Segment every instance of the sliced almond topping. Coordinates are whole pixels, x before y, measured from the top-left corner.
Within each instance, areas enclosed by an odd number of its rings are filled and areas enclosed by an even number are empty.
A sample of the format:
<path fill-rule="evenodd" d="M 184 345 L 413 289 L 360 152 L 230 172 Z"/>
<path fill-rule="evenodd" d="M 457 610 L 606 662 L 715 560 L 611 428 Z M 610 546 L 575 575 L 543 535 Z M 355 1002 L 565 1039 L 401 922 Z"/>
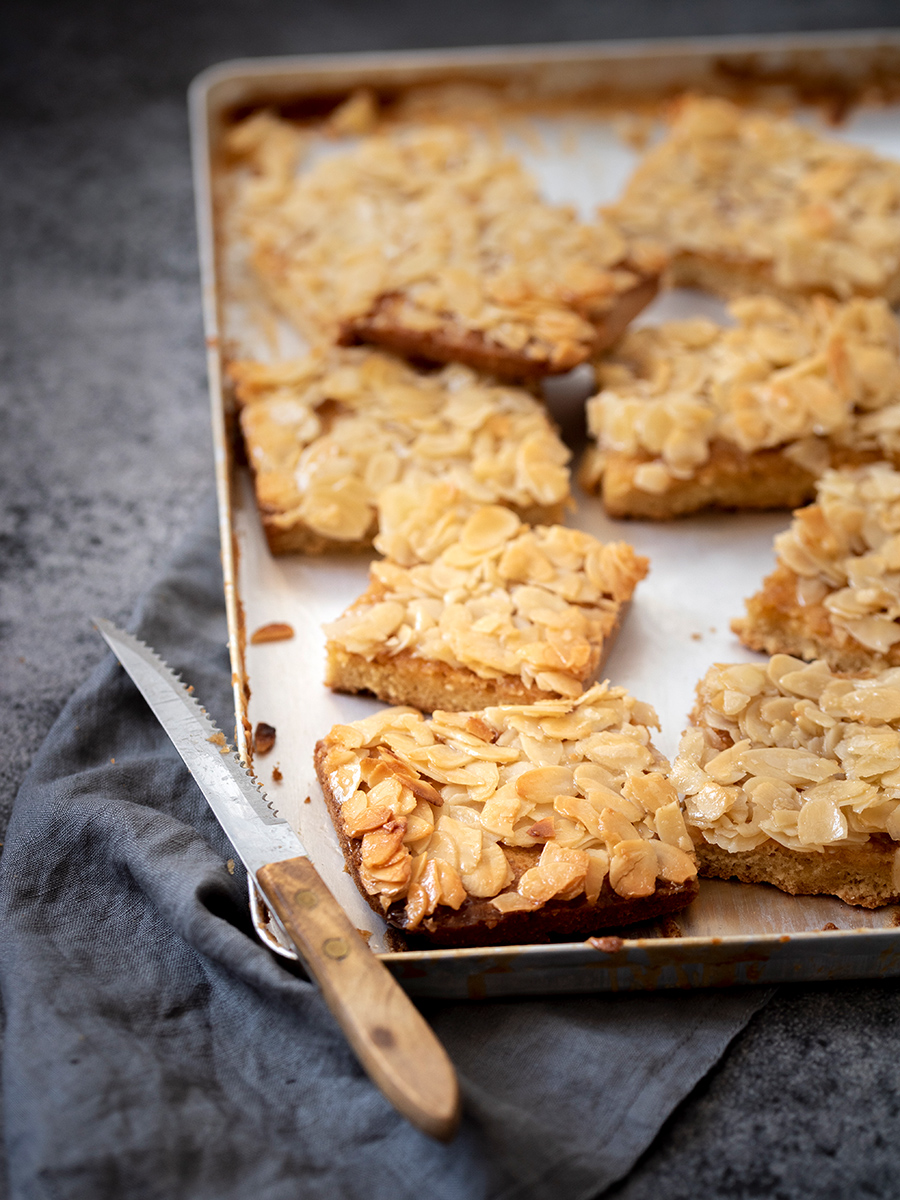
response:
<path fill-rule="evenodd" d="M 745 694 L 744 706 L 724 715 L 717 701 L 731 667 L 713 666 L 699 685 L 694 728 L 684 735 L 672 776 L 684 790 L 686 820 L 711 843 L 729 851 L 751 850 L 770 840 L 791 850 L 812 850 L 864 842 L 874 834 L 889 834 L 896 826 L 900 762 L 900 672 L 890 669 L 868 678 L 851 679 L 833 674 L 825 662 L 804 663 L 785 655 L 775 655 L 764 668 L 765 688 L 752 698 Z M 679 825 L 681 813 L 657 811 L 655 828 L 661 840 L 689 851 Z M 713 774 L 736 781 L 724 787 L 712 778 Z M 865 700 L 874 697 L 873 713 L 866 713 Z"/>
<path fill-rule="evenodd" d="M 405 821 L 391 820 L 380 828 L 364 833 L 362 840 L 361 854 L 363 864 L 370 869 L 390 863 L 401 850 L 406 827 Z"/>
<path fill-rule="evenodd" d="M 634 898 L 651 895 L 656 890 L 657 864 L 657 848 L 649 842 L 639 838 L 618 842 L 611 854 L 609 870 L 610 884 L 616 893 L 627 898 Z"/>
<path fill-rule="evenodd" d="M 548 841 L 554 837 L 555 829 L 554 822 L 552 817 L 547 817 L 535 822 L 527 831 L 528 836 L 538 841 Z"/>
<path fill-rule="evenodd" d="M 660 878 L 673 883 L 680 884 L 694 878 L 697 872 L 696 864 L 692 856 L 677 846 L 663 842 L 655 846 L 655 851 L 657 858 L 657 871 Z"/>
<path fill-rule="evenodd" d="M 574 786 L 574 778 L 571 768 L 563 766 L 549 766 L 537 768 L 519 775 L 516 781 L 516 790 L 523 799 L 535 804 L 546 803 L 552 804 L 558 795 L 571 793 Z"/>
<path fill-rule="evenodd" d="M 600 815 L 600 829 L 608 850 L 612 852 L 620 841 L 630 842 L 638 837 L 635 827 L 619 813 L 610 808 L 604 808 Z"/>
<path fill-rule="evenodd" d="M 332 790 L 358 782 L 356 790 L 341 804 L 347 835 L 360 840 L 361 881 L 385 908 L 406 896 L 408 927 L 415 928 L 441 904 L 460 905 L 467 896 L 497 900 L 497 911 L 527 911 L 551 900 L 568 901 L 584 895 L 588 904 L 597 902 L 619 843 L 629 843 L 615 871 L 626 889 L 638 887 L 638 857 L 629 844 L 661 845 L 661 836 L 689 846 L 677 799 L 657 803 L 671 793 L 662 784 L 665 762 L 650 744 L 648 729 L 633 718 L 655 716 L 623 691 L 606 683 L 595 686 L 576 700 L 553 699 L 537 705 L 492 707 L 483 714 L 439 713 L 431 721 L 410 709 L 395 709 L 349 727 L 336 727 L 334 740 L 326 739 L 326 764 L 336 751 L 339 761 L 329 772 Z M 522 875 L 513 900 L 508 892 L 513 875 L 505 847 L 529 848 L 543 843 L 539 861 Z M 432 789 L 444 803 L 434 805 L 431 784 L 415 789 L 418 770 L 431 770 L 443 785 Z M 636 750 L 641 753 L 648 779 L 641 784 L 632 775 Z M 621 794 L 627 784 L 632 796 L 652 797 L 656 812 Z M 480 758 L 485 747 L 504 753 L 500 762 Z M 583 739 L 559 738 L 559 731 L 586 733 Z M 534 766 L 545 750 L 558 761 Z M 552 734 L 542 732 L 544 722 L 555 722 Z M 583 757 L 588 748 L 597 760 Z"/>
<path fill-rule="evenodd" d="M 509 509 L 494 505 L 480 508 L 471 516 L 461 530 L 460 539 L 461 543 L 466 550 L 478 554 L 504 543 L 521 527 L 521 522 Z"/>
<path fill-rule="evenodd" d="M 588 865 L 584 884 L 585 896 L 588 903 L 595 903 L 600 894 L 609 871 L 609 857 L 605 850 L 598 849 L 588 849 L 586 853 L 588 857 Z"/>

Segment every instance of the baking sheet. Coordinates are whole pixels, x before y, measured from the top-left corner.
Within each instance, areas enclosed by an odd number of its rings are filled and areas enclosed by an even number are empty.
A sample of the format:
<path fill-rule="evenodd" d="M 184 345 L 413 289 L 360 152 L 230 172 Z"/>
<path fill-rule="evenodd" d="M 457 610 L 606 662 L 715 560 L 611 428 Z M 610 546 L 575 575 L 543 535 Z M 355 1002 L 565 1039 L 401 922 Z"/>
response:
<path fill-rule="evenodd" d="M 272 557 L 267 550 L 246 470 L 229 467 L 220 374 L 222 347 L 233 357 L 278 358 L 303 348 L 295 332 L 270 316 L 260 321 L 238 243 L 229 245 L 216 264 L 212 241 L 209 133 L 227 99 L 266 92 L 310 91 L 312 77 L 339 90 L 407 68 L 440 76 L 454 55 L 380 57 L 338 60 L 329 72 L 327 60 L 224 68 L 194 89 L 194 135 L 220 489 L 226 585 L 239 710 L 244 701 L 244 671 L 251 690 L 246 717 L 277 727 L 275 750 L 256 759 L 255 769 L 278 810 L 297 828 L 311 857 L 347 913 L 411 991 L 436 995 L 697 985 L 781 978 L 823 978 L 900 973 L 899 911 L 892 907 L 869 912 L 826 897 L 790 898 L 769 887 L 705 881 L 699 899 L 672 924 L 640 930 L 645 936 L 614 945 L 388 953 L 383 924 L 357 893 L 343 862 L 312 767 L 312 747 L 333 723 L 355 720 L 382 707 L 377 701 L 333 694 L 320 684 L 325 653 L 321 622 L 333 619 L 366 588 L 368 556 Z M 650 575 L 640 586 L 603 674 L 656 707 L 662 725 L 656 743 L 671 758 L 693 702 L 693 687 L 713 661 L 751 661 L 759 657 L 742 647 L 728 627 L 773 564 L 772 538 L 790 522 L 788 513 L 702 515 L 667 524 L 611 521 L 596 499 L 576 493 L 578 509 L 569 522 L 605 540 L 625 538 L 652 561 Z M 550 111 L 526 121 L 517 113 L 503 125 L 504 138 L 537 177 L 548 199 L 576 204 L 583 216 L 617 196 L 639 155 L 622 137 L 622 113 Z M 838 135 L 900 160 L 900 106 L 854 111 Z M 635 48 L 632 61 L 674 77 L 697 78 L 712 52 L 701 43 L 690 46 Z M 637 324 L 700 313 L 727 320 L 720 302 L 698 292 L 675 291 L 664 294 L 638 318 Z M 548 388 L 548 403 L 572 441 L 578 440 L 584 373 Z M 878 34 L 826 42 L 833 58 L 852 72 L 878 43 Z M 290 641 L 240 646 L 241 619 L 247 632 L 274 621 L 291 623 L 296 635 Z M 623 60 L 620 46 L 571 51 L 587 73 Z M 470 55 L 478 69 L 503 71 L 503 53 Z M 801 120 L 824 127 L 820 108 L 800 109 Z M 768 38 L 766 54 L 784 54 L 787 42 Z M 315 153 L 331 153 L 349 144 L 322 141 Z M 564 48 L 545 52 L 544 62 L 558 64 Z M 541 67 L 541 51 L 531 51 L 527 61 Z M 508 72 L 515 52 L 505 53 Z"/>

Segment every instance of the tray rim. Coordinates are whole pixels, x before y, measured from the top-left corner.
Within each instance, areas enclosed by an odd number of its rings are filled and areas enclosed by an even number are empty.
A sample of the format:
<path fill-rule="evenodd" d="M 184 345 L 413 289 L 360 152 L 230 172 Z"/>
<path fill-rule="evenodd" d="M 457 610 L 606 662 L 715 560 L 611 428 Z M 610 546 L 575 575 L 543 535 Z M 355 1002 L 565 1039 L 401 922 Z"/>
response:
<path fill-rule="evenodd" d="M 235 535 L 233 489 L 235 472 L 227 421 L 223 385 L 212 177 L 213 170 L 211 126 L 215 90 L 238 81 L 259 85 L 271 80 L 298 83 L 298 76 L 320 87 L 333 75 L 355 73 L 432 71 L 437 79 L 445 68 L 509 68 L 609 60 L 699 58 L 731 53 L 737 55 L 784 51 L 875 50 L 883 46 L 900 50 L 900 27 L 780 33 L 761 33 L 694 37 L 603 40 L 235 58 L 207 67 L 192 80 L 188 90 L 189 124 L 218 511 L 238 754 L 247 762 L 252 761 L 247 738 L 246 695 L 247 683 L 243 651 L 243 616 L 238 587 L 238 553 Z M 680 949 L 674 961 L 688 952 L 765 951 L 790 943 L 804 950 L 846 939 L 870 947 L 874 954 L 892 947 L 900 950 L 900 927 L 827 929 L 796 932 L 615 939 L 622 944 L 603 952 L 586 941 L 385 952 L 376 956 L 394 968 L 404 964 L 470 963 L 476 974 L 483 959 L 516 961 L 527 957 L 558 958 L 562 968 L 589 951 L 613 956 L 625 968 L 651 949 L 660 958 L 665 947 Z M 254 881 L 248 877 L 254 926 L 263 943 L 281 957 L 297 960 L 298 956 L 280 944 L 264 921 L 262 901 Z M 899 966 L 886 974 L 900 974 Z"/>
<path fill-rule="evenodd" d="M 900 45 L 900 27 L 875 27 L 801 32 L 754 33 L 652 38 L 602 39 L 584 41 L 519 43 L 452 47 L 248 57 L 238 57 L 210 65 L 195 76 L 188 87 L 189 105 L 201 105 L 215 86 L 240 74 L 254 80 L 301 71 L 312 76 L 349 69 L 387 70 L 406 67 L 489 66 L 525 65 L 532 62 L 589 61 L 596 58 L 623 59 L 642 57 L 673 58 L 680 53 L 698 57 L 719 52 L 750 53 L 777 50 L 859 49 L 880 44 Z"/>

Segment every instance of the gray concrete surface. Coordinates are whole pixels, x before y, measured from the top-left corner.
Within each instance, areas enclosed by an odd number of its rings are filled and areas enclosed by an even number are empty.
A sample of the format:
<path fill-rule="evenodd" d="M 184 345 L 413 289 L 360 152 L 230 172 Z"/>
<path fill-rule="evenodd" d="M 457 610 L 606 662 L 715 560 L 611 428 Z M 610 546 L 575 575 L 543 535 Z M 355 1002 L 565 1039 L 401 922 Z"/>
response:
<path fill-rule="evenodd" d="M 210 63 L 237 55 L 652 35 L 885 26 L 898 23 L 898 5 L 877 0 L 743 3 L 587 0 L 464 2 L 452 5 L 350 0 L 223 2 L 14 3 L 4 5 L 7 39 L 0 86 L 0 307 L 5 315 L 0 376 L 0 684 L 6 751 L 0 758 L 0 828 L 29 761 L 66 697 L 103 652 L 87 618 L 92 612 L 123 619 L 212 482 L 184 100 L 188 79 Z M 784 989 L 738 1040 L 730 1053 L 676 1113 L 630 1178 L 611 1193 L 618 1200 L 695 1198 L 900 1197 L 900 1151 L 896 1132 L 900 1098 L 897 984 Z"/>

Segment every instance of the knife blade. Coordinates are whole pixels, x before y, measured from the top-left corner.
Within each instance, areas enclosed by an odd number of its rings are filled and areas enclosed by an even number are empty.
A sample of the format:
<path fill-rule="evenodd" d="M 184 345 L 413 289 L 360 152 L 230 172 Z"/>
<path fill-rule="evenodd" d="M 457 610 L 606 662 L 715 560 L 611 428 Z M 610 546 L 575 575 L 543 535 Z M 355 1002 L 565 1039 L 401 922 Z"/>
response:
<path fill-rule="evenodd" d="M 385 966 L 375 957 L 319 877 L 296 832 L 271 808 L 261 787 L 238 758 L 199 701 L 151 648 L 106 620 L 95 617 L 94 624 L 136 686 L 174 744 L 229 839 L 311 974 L 369 1077 L 398 1111 L 424 1132 L 444 1142 L 453 1137 L 459 1120 L 459 1092 L 454 1068 L 436 1036 Z"/>

